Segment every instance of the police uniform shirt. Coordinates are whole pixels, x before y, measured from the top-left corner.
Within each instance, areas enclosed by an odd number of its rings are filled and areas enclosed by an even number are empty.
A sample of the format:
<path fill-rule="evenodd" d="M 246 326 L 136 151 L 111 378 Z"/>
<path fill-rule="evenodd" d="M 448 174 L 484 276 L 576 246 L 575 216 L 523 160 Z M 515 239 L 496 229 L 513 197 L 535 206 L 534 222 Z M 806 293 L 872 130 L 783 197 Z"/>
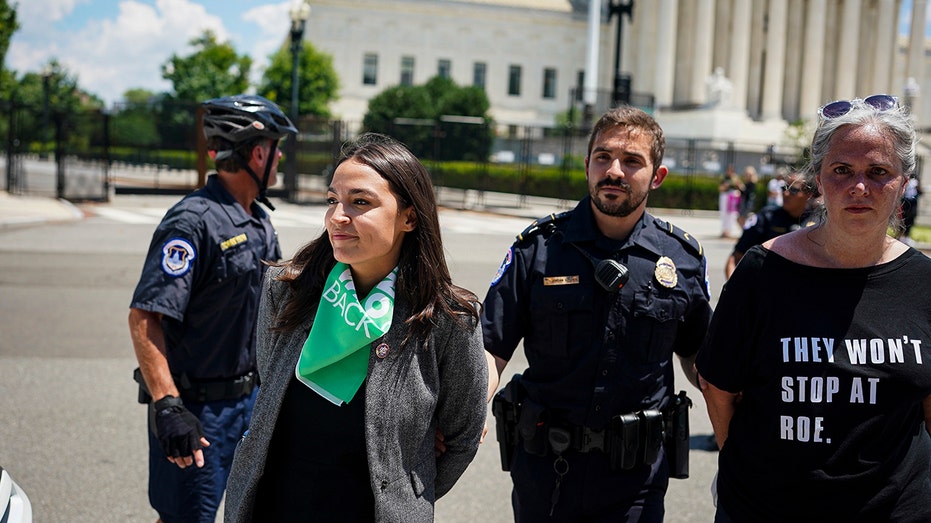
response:
<path fill-rule="evenodd" d="M 774 205 L 765 207 L 749 218 L 745 224 L 742 234 L 735 246 L 734 251 L 740 253 L 745 253 L 752 247 L 763 243 L 771 239 L 799 228 L 806 220 L 807 212 L 798 218 L 793 217 L 781 206 Z"/>
<path fill-rule="evenodd" d="M 699 243 L 689 235 L 646 212 L 625 241 L 609 240 L 597 230 L 589 197 L 584 199 L 571 211 L 536 222 L 511 246 L 484 300 L 482 321 L 485 347 L 492 354 L 509 361 L 522 338 L 529 367 L 520 378 L 529 397 L 544 406 L 550 414 L 565 421 L 598 430 L 605 427 L 611 417 L 647 408 L 664 407 L 673 391 L 672 352 L 687 357 L 696 354 L 711 318 L 705 260 Z M 607 293 L 594 279 L 594 263 L 610 256 L 628 268 L 630 277 L 619 293 Z"/>
<path fill-rule="evenodd" d="M 222 185 L 216 175 L 211 175 L 205 187 L 188 195 L 168 211 L 153 235 L 140 280 L 133 295 L 131 307 L 162 314 L 168 362 L 173 374 L 184 374 L 193 379 L 236 378 L 255 369 L 255 323 L 265 267 L 261 260 L 279 261 L 281 254 L 276 233 L 263 209 L 253 202 L 250 217 Z"/>

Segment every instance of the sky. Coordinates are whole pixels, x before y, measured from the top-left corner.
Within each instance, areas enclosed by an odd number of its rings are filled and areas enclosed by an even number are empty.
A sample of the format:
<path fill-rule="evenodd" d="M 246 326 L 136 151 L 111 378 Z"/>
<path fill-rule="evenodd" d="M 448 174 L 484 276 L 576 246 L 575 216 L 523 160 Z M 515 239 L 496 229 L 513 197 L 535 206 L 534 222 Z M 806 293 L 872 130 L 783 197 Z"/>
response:
<path fill-rule="evenodd" d="M 253 58 L 253 78 L 257 81 L 271 54 L 289 37 L 291 0 L 272 2 L 255 0 L 6 0 L 9 4 L 18 3 L 17 13 L 20 28 L 13 36 L 6 58 L 6 66 L 21 75 L 26 72 L 39 72 L 54 57 L 73 75 L 77 76 L 79 86 L 103 99 L 109 105 L 119 100 L 128 88 L 142 88 L 157 92 L 171 90 L 171 84 L 161 78 L 160 68 L 174 53 L 184 57 L 193 51 L 187 42 L 211 28 L 221 41 L 229 41 L 239 54 L 246 54 Z M 904 0 L 903 11 L 910 14 L 912 0 Z M 899 31 L 908 34 L 908 17 L 903 17 L 905 22 Z M 931 20 L 928 21 L 926 34 L 931 35 Z"/>
<path fill-rule="evenodd" d="M 109 105 L 121 99 L 127 88 L 142 88 L 157 92 L 171 90 L 171 84 L 161 78 L 161 67 L 174 53 L 184 57 L 192 52 L 188 41 L 203 34 L 204 29 L 212 29 L 220 42 L 229 41 L 239 54 L 247 54 L 254 60 L 252 72 L 257 81 L 270 56 L 289 37 L 291 0 L 272 2 L 241 0 L 7 0 L 8 4 L 18 3 L 17 16 L 20 27 L 11 40 L 5 64 L 20 76 L 26 72 L 39 72 L 54 57 L 72 74 L 76 75 L 81 88 L 100 97 Z"/>

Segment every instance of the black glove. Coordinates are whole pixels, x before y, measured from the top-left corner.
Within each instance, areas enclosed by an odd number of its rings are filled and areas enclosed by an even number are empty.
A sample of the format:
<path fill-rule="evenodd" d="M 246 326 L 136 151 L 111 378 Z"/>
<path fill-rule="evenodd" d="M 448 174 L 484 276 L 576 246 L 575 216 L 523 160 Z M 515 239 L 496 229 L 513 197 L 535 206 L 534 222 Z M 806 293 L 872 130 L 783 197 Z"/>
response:
<path fill-rule="evenodd" d="M 196 416 L 184 407 L 180 398 L 169 395 L 150 405 L 155 435 L 158 440 L 163 451 L 168 457 L 183 457 L 192 456 L 195 450 L 202 448 L 200 440 L 204 435 L 202 425 Z"/>

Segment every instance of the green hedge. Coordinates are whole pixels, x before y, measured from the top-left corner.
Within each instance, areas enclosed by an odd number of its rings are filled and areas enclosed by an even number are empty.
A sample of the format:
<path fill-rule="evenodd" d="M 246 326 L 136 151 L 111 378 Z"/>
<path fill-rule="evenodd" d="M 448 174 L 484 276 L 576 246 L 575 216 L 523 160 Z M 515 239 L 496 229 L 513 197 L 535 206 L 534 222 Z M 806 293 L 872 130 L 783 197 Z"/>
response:
<path fill-rule="evenodd" d="M 572 162 L 568 168 L 550 166 L 464 162 L 437 162 L 423 160 L 431 174 L 434 184 L 440 186 L 576 200 L 588 194 L 583 165 L 579 162 Z M 650 207 L 704 210 L 717 210 L 719 173 L 695 173 L 690 175 L 674 171 L 667 176 L 661 187 L 649 196 Z M 112 161 L 134 164 L 152 164 L 164 166 L 170 169 L 196 169 L 196 151 L 172 150 L 148 150 L 126 147 L 112 147 L 109 152 Z M 321 174 L 334 163 L 330 153 L 314 152 L 298 155 L 298 172 Z M 766 178 L 757 183 L 757 208 L 766 200 Z M 102 157 L 101 150 L 87 150 L 75 154 Z M 280 169 L 284 168 L 285 162 L 283 158 Z M 212 169 L 212 164 L 208 161 L 208 169 Z"/>
<path fill-rule="evenodd" d="M 522 173 L 515 164 L 490 164 L 486 166 L 464 162 L 449 162 L 438 164 L 427 163 L 435 184 L 448 187 L 471 189 L 578 200 L 588 192 L 583 169 L 572 169 L 565 171 L 557 166 L 552 167 L 536 166 Z M 698 173 L 690 175 L 673 171 L 667 177 L 661 187 L 649 196 L 650 207 L 703 210 L 718 210 L 718 187 L 720 175 L 716 173 Z M 761 180 L 757 185 L 757 208 L 765 202 L 766 180 Z"/>

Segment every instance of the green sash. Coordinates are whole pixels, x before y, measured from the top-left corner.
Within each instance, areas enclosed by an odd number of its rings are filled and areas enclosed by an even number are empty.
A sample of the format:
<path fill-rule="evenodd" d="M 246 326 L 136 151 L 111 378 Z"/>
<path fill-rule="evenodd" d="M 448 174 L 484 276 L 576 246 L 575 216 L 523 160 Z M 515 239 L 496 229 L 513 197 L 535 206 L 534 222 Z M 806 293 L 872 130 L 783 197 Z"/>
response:
<path fill-rule="evenodd" d="M 367 374 L 371 342 L 383 336 L 389 329 L 392 323 L 397 267 L 365 297 L 364 303 L 360 303 L 356 294 L 349 266 L 338 262 L 328 276 L 310 333 L 304 345 L 294 373 L 300 381 L 325 399 L 337 405 L 349 402 L 360 388 Z"/>

